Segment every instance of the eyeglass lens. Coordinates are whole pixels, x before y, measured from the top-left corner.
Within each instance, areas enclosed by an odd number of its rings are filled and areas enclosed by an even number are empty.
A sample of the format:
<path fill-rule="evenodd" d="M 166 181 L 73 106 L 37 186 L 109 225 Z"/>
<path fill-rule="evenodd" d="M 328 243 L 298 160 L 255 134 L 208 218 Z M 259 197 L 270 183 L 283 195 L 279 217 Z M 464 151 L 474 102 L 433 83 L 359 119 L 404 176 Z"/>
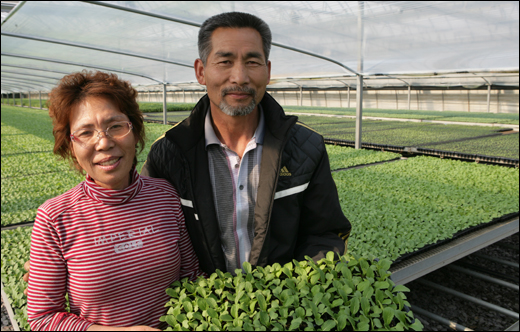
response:
<path fill-rule="evenodd" d="M 106 136 L 114 139 L 121 138 L 127 135 L 132 130 L 132 126 L 130 122 L 119 122 L 110 126 L 107 130 L 103 131 L 99 131 L 94 129 L 81 129 L 75 132 L 71 135 L 75 141 L 83 145 L 92 145 L 96 143 L 98 139 L 102 137 L 101 133 L 105 133 Z"/>

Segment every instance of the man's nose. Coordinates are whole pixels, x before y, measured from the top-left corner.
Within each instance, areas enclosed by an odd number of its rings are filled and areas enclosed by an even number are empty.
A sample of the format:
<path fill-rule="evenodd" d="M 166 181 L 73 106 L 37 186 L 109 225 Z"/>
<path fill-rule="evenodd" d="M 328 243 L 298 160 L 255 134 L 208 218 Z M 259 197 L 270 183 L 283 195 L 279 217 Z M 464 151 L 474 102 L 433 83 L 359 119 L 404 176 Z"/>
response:
<path fill-rule="evenodd" d="M 240 62 L 236 62 L 232 68 L 231 70 L 230 81 L 235 84 L 242 85 L 248 83 L 249 83 L 249 77 L 247 68 L 245 64 Z"/>

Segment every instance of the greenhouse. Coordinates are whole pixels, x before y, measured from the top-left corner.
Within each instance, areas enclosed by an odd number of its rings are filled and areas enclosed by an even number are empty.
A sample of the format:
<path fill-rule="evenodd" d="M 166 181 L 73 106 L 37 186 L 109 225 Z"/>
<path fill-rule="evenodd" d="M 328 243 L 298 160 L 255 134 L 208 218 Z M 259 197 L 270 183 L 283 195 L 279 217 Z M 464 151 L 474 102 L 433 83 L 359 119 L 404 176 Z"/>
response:
<path fill-rule="evenodd" d="M 82 182 L 85 178 L 53 154 L 54 140 L 47 104 L 49 93 L 65 75 L 87 69 L 113 73 L 133 86 L 146 123 L 146 145 L 137 158 L 137 170 L 141 170 L 154 141 L 185 118 L 206 93 L 206 87 L 198 83 L 194 73 L 199 28 L 208 17 L 225 12 L 246 12 L 262 18 L 272 30 L 271 71 L 266 91 L 282 106 L 285 112 L 323 136 L 343 212 L 353 225 L 346 254 L 337 261 L 330 255 L 320 263 L 311 260 L 264 267 L 244 265 L 242 274 L 218 273 L 203 281 L 174 283 L 166 292 L 170 298 L 160 323 L 173 330 L 309 330 L 440 329 L 513 329 L 518 329 L 519 116 L 519 3 L 514 1 L 465 2 L 275 1 L 150 2 L 144 1 L 2 1 L 1 55 L 2 83 L 2 300 L 14 330 L 29 330 L 23 265 L 29 258 L 30 238 L 38 207 Z M 426 294 L 435 288 L 450 305 L 450 310 L 428 303 Z M 492 264 L 477 270 L 477 260 L 497 252 Z M 500 285 L 481 294 L 474 293 L 484 280 Z M 508 258 L 504 268 L 493 265 Z M 431 283 L 446 278 L 444 286 Z M 451 295 L 469 302 L 452 300 Z"/>

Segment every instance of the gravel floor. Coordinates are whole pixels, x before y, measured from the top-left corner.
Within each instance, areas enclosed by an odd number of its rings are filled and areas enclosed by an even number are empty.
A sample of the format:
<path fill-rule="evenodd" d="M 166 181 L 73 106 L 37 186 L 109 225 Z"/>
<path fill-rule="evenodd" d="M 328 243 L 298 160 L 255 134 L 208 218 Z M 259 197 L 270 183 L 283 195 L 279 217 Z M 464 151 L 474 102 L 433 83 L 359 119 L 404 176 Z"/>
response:
<path fill-rule="evenodd" d="M 2 298 L 1 307 L 1 331 L 13 331 L 13 328 L 9 320 L 9 319 L 6 308 L 5 309 L 4 303 Z"/>
<path fill-rule="evenodd" d="M 412 306 L 416 305 L 423 309 L 474 330 L 503 331 L 519 320 L 506 315 L 448 294 L 433 289 L 414 281 L 406 285 L 412 291 L 408 294 L 408 299 Z M 443 268 L 426 275 L 424 279 L 475 297 L 518 313 L 519 309 L 518 291 L 498 285 L 457 272 L 447 268 Z M 503 279 L 518 285 L 519 272 L 517 269 L 499 264 L 477 257 L 473 254 L 461 260 L 461 262 L 468 263 L 486 268 L 516 278 L 515 282 Z M 518 263 L 519 259 L 519 250 L 509 249 L 495 244 L 478 251 L 480 253 Z M 415 313 L 416 317 L 420 319 L 424 326 L 424 330 L 439 331 L 454 331 L 449 327 Z M 519 247 L 519 237 L 517 232 L 516 234 L 499 242 L 506 243 Z"/>
<path fill-rule="evenodd" d="M 448 294 L 437 291 L 413 281 L 406 285 L 412 291 L 407 295 L 410 303 L 417 306 L 474 330 L 503 331 L 519 320 L 458 298 Z M 519 309 L 518 292 L 501 286 L 456 272 L 447 268 L 443 268 L 426 275 L 425 279 L 442 285 L 500 306 L 518 313 Z M 518 269 L 499 264 L 471 255 L 460 261 L 484 267 L 516 278 L 515 284 L 518 284 L 519 273 Z M 509 249 L 495 244 L 478 251 L 480 253 L 518 263 L 519 259 L 519 250 Z M 414 314 L 423 323 L 425 331 L 454 331 L 447 326 L 425 317 Z M 1 321 L 1 331 L 13 331 L 2 300 Z M 500 241 L 511 245 L 518 249 L 519 245 L 519 233 Z"/>

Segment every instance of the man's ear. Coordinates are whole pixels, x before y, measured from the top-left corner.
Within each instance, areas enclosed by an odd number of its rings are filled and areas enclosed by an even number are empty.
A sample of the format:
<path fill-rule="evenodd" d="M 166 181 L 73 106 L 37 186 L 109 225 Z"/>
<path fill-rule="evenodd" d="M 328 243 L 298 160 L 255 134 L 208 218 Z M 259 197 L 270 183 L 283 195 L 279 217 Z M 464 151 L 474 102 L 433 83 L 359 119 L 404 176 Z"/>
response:
<path fill-rule="evenodd" d="M 206 85 L 205 75 L 204 70 L 204 66 L 202 60 L 198 58 L 198 59 L 195 60 L 194 67 L 196 76 L 198 83 L 202 85 Z"/>

